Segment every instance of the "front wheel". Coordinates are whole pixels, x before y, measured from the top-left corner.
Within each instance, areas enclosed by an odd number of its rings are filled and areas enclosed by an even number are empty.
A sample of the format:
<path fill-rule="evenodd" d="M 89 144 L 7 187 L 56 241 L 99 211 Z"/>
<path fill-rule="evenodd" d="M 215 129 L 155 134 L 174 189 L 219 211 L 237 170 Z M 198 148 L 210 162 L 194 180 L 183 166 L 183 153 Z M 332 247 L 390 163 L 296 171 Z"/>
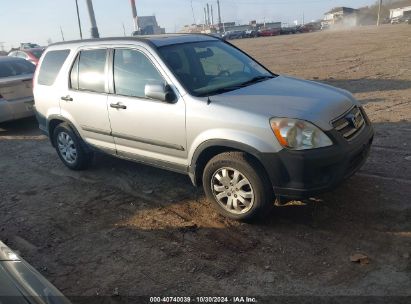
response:
<path fill-rule="evenodd" d="M 67 123 L 62 123 L 55 128 L 53 133 L 53 137 L 54 145 L 56 149 L 58 155 L 64 164 L 69 168 L 73 170 L 82 170 L 87 168 L 90 164 L 92 156 L 91 152 L 87 152 L 81 140 L 73 131 Z"/>
<path fill-rule="evenodd" d="M 262 166 L 255 160 L 245 153 L 237 152 L 226 152 L 218 155 L 212 158 L 205 167 L 203 174 L 203 184 L 204 190 L 209 200 L 214 202 L 217 209 L 221 214 L 229 218 L 237 220 L 248 220 L 267 215 L 273 205 L 274 198 L 270 183 Z"/>

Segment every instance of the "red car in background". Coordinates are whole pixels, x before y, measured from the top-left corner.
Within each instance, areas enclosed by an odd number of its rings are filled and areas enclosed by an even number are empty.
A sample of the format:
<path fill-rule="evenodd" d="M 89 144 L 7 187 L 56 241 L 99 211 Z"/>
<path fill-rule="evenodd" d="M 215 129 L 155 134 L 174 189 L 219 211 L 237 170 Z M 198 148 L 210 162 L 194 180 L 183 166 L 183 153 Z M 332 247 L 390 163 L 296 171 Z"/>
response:
<path fill-rule="evenodd" d="M 271 36 L 275 36 L 280 35 L 280 29 L 274 28 L 264 28 L 266 29 L 261 29 L 257 32 L 259 32 L 259 36 L 264 37 Z"/>
<path fill-rule="evenodd" d="M 8 55 L 8 56 L 22 58 L 29 61 L 35 65 L 37 65 L 40 58 L 45 49 L 43 48 L 30 48 L 32 49 L 27 49 L 17 50 L 11 51 Z"/>

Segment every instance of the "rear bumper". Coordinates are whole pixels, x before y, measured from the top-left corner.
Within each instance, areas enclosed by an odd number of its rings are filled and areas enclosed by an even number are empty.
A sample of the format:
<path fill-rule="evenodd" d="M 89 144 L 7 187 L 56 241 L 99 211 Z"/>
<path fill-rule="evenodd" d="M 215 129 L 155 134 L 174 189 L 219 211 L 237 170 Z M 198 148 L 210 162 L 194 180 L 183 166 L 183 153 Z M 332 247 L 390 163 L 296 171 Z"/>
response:
<path fill-rule="evenodd" d="M 269 175 L 275 194 L 280 197 L 284 197 L 290 199 L 301 199 L 310 197 L 314 195 L 334 189 L 339 184 L 360 169 L 367 159 L 373 139 L 374 133 L 372 126 L 368 123 L 358 136 L 351 141 L 347 141 L 336 131 L 327 132 L 327 134 L 334 142 L 333 146 L 324 148 L 301 151 L 291 151 L 285 149 L 275 154 L 264 154 L 260 155 L 260 159 Z"/>
<path fill-rule="evenodd" d="M 17 100 L 9 101 L 4 99 L 0 99 L 0 122 L 2 122 L 33 116 L 34 114 L 34 101 L 33 97 L 22 98 Z"/>

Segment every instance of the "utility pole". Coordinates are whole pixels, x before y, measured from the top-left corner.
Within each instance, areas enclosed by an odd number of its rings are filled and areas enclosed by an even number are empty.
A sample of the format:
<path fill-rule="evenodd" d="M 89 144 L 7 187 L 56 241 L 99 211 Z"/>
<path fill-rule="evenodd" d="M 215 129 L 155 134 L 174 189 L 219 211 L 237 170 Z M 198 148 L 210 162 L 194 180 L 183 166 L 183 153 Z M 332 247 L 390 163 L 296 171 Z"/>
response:
<path fill-rule="evenodd" d="M 191 1 L 191 7 L 193 18 L 194 23 L 192 24 L 197 24 L 194 11 L 193 4 L 192 0 Z"/>
<path fill-rule="evenodd" d="M 65 41 L 63 31 L 61 26 L 60 25 L 60 30 L 62 38 L 62 41 Z"/>
<path fill-rule="evenodd" d="M 76 5 L 76 9 L 78 22 L 80 37 L 81 41 L 83 39 L 82 34 L 82 32 L 80 18 L 78 4 L 78 0 L 75 0 Z"/>
<path fill-rule="evenodd" d="M 126 36 L 125 26 L 123 22 L 122 24 L 123 32 L 124 36 Z"/>
<path fill-rule="evenodd" d="M 139 34 L 139 30 L 138 19 L 136 7 L 135 0 L 130 0 L 130 2 L 132 13 L 133 18 L 134 30 L 133 35 L 137 35 Z"/>
<path fill-rule="evenodd" d="M 213 9 L 213 5 L 211 5 L 211 25 L 214 25 L 214 18 Z"/>
<path fill-rule="evenodd" d="M 92 38 L 100 38 L 96 22 L 94 11 L 93 7 L 92 0 L 86 0 L 87 4 L 88 11 L 90 19 L 91 25 L 91 34 Z"/>
<path fill-rule="evenodd" d="M 377 26 L 380 26 L 381 16 L 382 0 L 379 0 L 379 4 L 378 15 L 377 22 Z"/>
<path fill-rule="evenodd" d="M 206 7 L 204 7 L 204 23 L 207 27 L 208 24 L 207 23 L 207 16 Z"/>
<path fill-rule="evenodd" d="M 210 25 L 211 24 L 210 15 L 210 8 L 208 2 L 207 5 L 207 24 Z"/>
<path fill-rule="evenodd" d="M 218 23 L 219 32 L 221 32 L 222 21 L 221 18 L 221 13 L 220 2 L 221 1 L 217 0 L 218 12 L 218 21 L 219 25 Z"/>

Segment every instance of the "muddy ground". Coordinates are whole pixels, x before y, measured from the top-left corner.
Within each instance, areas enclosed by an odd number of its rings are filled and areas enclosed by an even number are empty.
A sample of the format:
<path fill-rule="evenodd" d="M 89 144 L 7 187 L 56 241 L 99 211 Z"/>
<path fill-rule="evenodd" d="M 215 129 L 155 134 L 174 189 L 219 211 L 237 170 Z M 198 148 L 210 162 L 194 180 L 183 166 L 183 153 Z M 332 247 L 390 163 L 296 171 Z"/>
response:
<path fill-rule="evenodd" d="M 304 34 L 278 37 L 237 40 L 235 44 L 250 53 L 275 72 L 325 82 L 350 90 L 364 105 L 377 131 L 369 160 L 359 172 L 333 192 L 319 196 L 317 201 L 304 206 L 279 207 L 264 221 L 254 224 L 239 223 L 222 218 L 205 199 L 203 191 L 192 187 L 188 177 L 98 154 L 90 171 L 72 172 L 64 167 L 46 138 L 41 135 L 33 119 L 0 124 L 0 239 L 16 250 L 67 296 L 92 295 L 112 295 L 116 288 L 120 295 L 365 295 L 411 295 L 411 26 L 404 25 L 358 29 L 351 31 Z M 369 265 L 350 262 L 350 256 L 358 251 L 369 256 Z"/>

